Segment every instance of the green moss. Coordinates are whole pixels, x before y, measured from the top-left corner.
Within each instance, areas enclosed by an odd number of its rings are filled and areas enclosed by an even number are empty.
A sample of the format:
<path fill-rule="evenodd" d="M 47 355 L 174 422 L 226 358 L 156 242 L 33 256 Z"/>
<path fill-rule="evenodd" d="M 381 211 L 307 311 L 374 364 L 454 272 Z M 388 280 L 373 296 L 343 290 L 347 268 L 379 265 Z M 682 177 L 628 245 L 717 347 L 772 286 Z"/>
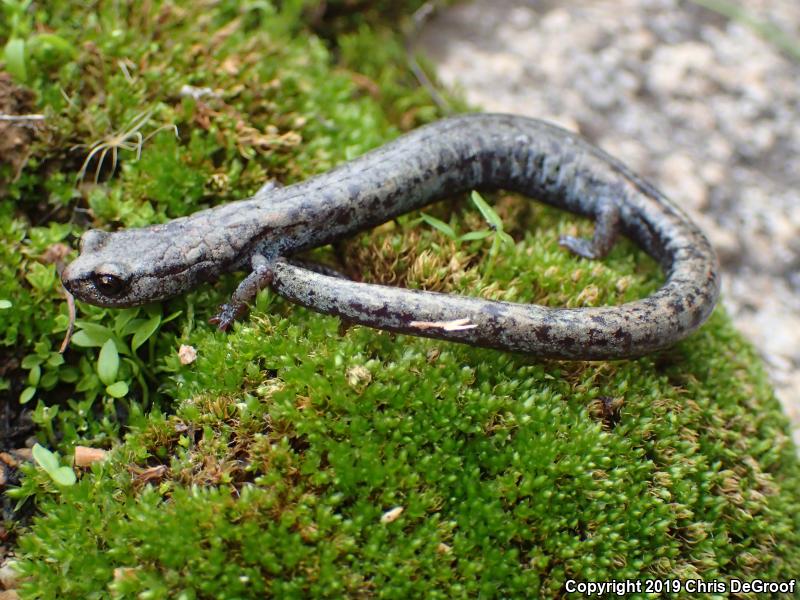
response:
<path fill-rule="evenodd" d="M 8 185 L 0 213 L 0 283 L 3 323 L 0 333 L 0 388 L 26 403 L 40 403 L 34 417 L 41 428 L 60 432 L 47 438 L 68 448 L 80 438 L 84 443 L 107 444 L 119 434 L 118 417 L 144 411 L 166 399 L 156 382 L 178 333 L 193 327 L 194 303 L 197 298 L 205 319 L 229 292 L 231 287 L 205 290 L 172 303 L 169 315 L 179 312 L 189 318 L 162 329 L 157 339 L 130 358 L 133 365 L 124 375 L 132 392 L 124 402 L 105 396 L 93 370 L 98 348 L 113 332 L 121 352 L 135 331 L 129 326 L 153 315 L 129 314 L 121 324 L 115 312 L 82 306 L 84 321 L 107 329 L 73 353 L 60 365 L 47 364 L 67 330 L 67 308 L 58 290 L 55 262 L 65 262 L 60 242 L 74 242 L 85 226 L 109 228 L 161 222 L 210 205 L 245 197 L 272 177 L 286 184 L 325 170 L 398 134 L 379 101 L 358 91 L 356 72 L 333 66 L 330 52 L 323 42 L 304 31 L 299 2 L 239 8 L 238 3 L 222 3 L 198 20 L 190 19 L 193 6 L 153 3 L 143 12 L 107 8 L 99 13 L 62 1 L 39 13 L 22 12 L 18 20 L 29 20 L 17 32 L 47 25 L 80 51 L 70 63 L 32 67 L 29 85 L 38 93 L 40 111 L 47 116 L 47 126 L 40 131 L 25 169 Z M 437 116 L 426 95 L 414 90 L 402 107 L 415 117 L 406 120 L 406 127 Z M 375 72 L 381 63 L 398 76 L 405 57 L 397 45 L 391 52 L 360 60 L 360 65 Z M 45 412 L 46 399 L 61 400 L 62 410 Z M 196 99 L 184 92 L 186 87 L 210 90 Z M 32 377 L 30 371 L 45 368 L 44 378 Z M 366 30 L 350 38 L 372 35 Z M 41 315 L 41 306 L 54 307 Z M 41 214 L 53 221 L 43 224 Z"/>
<path fill-rule="evenodd" d="M 181 368 L 180 405 L 176 417 L 155 417 L 116 451 L 112 461 L 58 497 L 39 495 L 44 516 L 21 542 L 25 572 L 35 577 L 29 589 L 58 596 L 111 588 L 131 594 L 155 589 L 155 597 L 231 597 L 282 594 L 410 596 L 558 594 L 566 579 L 650 578 L 665 573 L 684 578 L 752 577 L 789 578 L 796 569 L 798 491 L 795 456 L 785 426 L 753 357 L 719 313 L 702 333 L 665 355 L 617 364 L 542 363 L 523 357 L 352 328 L 340 338 L 336 320 L 286 306 L 266 293 L 253 319 L 230 337 L 199 331 L 194 339 L 200 357 L 196 366 Z M 157 464 L 166 466 L 163 477 L 145 488 L 141 473 Z M 381 515 L 399 505 L 405 509 L 394 523 L 381 523 Z M 125 577 L 114 577 L 113 568 L 131 567 Z M 52 577 L 51 560 L 66 569 Z M 64 552 L 79 554 L 65 563 Z"/>
<path fill-rule="evenodd" d="M 486 597 L 561 597 L 566 579 L 654 578 L 792 578 L 800 566 L 800 473 L 786 424 L 753 351 L 737 334 L 721 308 L 698 333 L 670 350 L 634 361 L 589 364 L 551 361 L 353 327 L 286 303 L 268 291 L 261 294 L 251 315 L 226 336 L 202 324 L 236 283 L 233 276 L 160 306 L 118 312 L 80 305 L 80 332 L 62 364 L 52 355 L 66 324 L 66 307 L 56 308 L 55 267 L 42 259 L 47 249 L 80 233 L 81 207 L 94 227 L 134 226 L 168 219 L 248 194 L 271 177 L 288 183 L 326 169 L 440 115 L 405 68 L 403 45 L 383 28 L 369 28 L 380 2 L 354 15 L 351 2 L 331 3 L 338 20 L 310 23 L 328 36 L 326 44 L 307 31 L 313 3 L 216 3 L 198 17 L 188 5 L 150 3 L 149 15 L 116 6 L 96 12 L 61 1 L 29 18 L 49 26 L 78 50 L 73 62 L 31 68 L 31 83 L 52 125 L 0 206 L 0 299 L 7 298 L 0 359 L 31 355 L 1 381 L 15 394 L 35 386 L 40 440 L 67 452 L 78 442 L 115 447 L 108 461 L 83 473 L 76 485 L 59 488 L 45 472 L 29 466 L 15 497 L 36 502 L 38 514 L 17 547 L 25 598 L 230 598 L 275 596 Z M 582 261 L 557 247 L 559 233 L 589 233 L 592 223 L 515 197 L 499 194 L 491 200 L 516 244 L 501 246 L 488 275 L 490 240 L 458 243 L 410 215 L 348 241 L 336 250 L 342 267 L 366 280 L 555 306 L 612 305 L 645 296 L 660 284 L 658 267 L 628 242 L 621 242 L 604 261 Z M 116 168 L 87 161 L 83 184 L 75 179 L 94 143 L 129 128 L 141 119 L 142 153 L 121 147 Z M 131 388 L 121 400 L 109 396 L 97 372 L 97 349 L 112 338 L 121 358 L 118 374 Z M 429 210 L 459 233 L 488 227 L 469 203 L 442 203 Z M 198 361 L 183 366 L 176 353 L 179 343 L 196 347 Z M 216 91 L 198 99 L 180 96 L 183 84 Z"/>

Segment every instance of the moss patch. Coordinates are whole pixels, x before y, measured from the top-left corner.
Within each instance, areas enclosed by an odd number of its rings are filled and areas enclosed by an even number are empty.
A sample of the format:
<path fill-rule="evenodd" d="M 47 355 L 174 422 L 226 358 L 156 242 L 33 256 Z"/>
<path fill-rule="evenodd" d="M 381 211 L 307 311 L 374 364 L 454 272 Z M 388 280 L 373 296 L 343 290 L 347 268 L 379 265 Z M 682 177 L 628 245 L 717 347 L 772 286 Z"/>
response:
<path fill-rule="evenodd" d="M 673 577 L 790 579 L 800 569 L 800 481 L 795 451 L 757 358 L 720 309 L 700 332 L 670 350 L 634 361 L 588 364 L 550 361 L 347 326 L 262 292 L 250 317 L 225 336 L 202 323 L 235 285 L 235 276 L 159 306 L 115 312 L 82 305 L 76 343 L 62 359 L 55 350 L 67 324 L 54 273 L 65 248 L 88 225 L 110 228 L 161 221 L 251 193 L 269 177 L 288 183 L 331 167 L 439 114 L 405 69 L 401 40 L 381 27 L 363 25 L 381 11 L 318 13 L 307 3 L 220 3 L 201 12 L 187 5 L 149 3 L 149 13 L 108 7 L 98 13 L 58 2 L 45 12 L 23 14 L 30 26 L 0 31 L 5 38 L 31 36 L 45 24 L 73 51 L 45 62 L 32 52 L 26 73 L 48 125 L 33 142 L 31 158 L 0 204 L 0 316 L 0 387 L 24 409 L 30 406 L 39 441 L 67 453 L 78 443 L 114 448 L 108 460 L 81 474 L 78 484 L 59 488 L 44 471 L 29 465 L 13 499 L 35 501 L 39 514 L 18 542 L 23 597 L 239 598 L 264 596 L 563 596 L 565 580 Z M 610 305 L 648 295 L 661 281 L 657 267 L 630 243 L 622 241 L 605 261 L 581 261 L 557 247 L 559 233 L 589 233 L 590 222 L 500 193 L 491 199 L 515 243 L 502 245 L 489 267 L 490 239 L 458 243 L 411 215 L 314 254 L 365 280 L 556 306 Z M 464 202 L 439 204 L 428 211 L 460 233 L 488 227 L 476 209 Z M 113 377 L 98 365 L 99 348 L 112 339 L 120 359 Z M 181 343 L 195 347 L 198 361 L 184 366 L 176 354 Z M 124 381 L 129 392 L 118 397 L 107 384 Z"/>

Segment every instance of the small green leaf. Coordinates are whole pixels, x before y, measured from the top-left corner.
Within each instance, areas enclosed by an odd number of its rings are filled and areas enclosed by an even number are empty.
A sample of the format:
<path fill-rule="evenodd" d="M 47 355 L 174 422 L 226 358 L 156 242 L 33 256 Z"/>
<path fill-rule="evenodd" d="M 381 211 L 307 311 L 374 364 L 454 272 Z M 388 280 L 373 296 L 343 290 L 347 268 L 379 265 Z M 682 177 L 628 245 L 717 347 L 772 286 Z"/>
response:
<path fill-rule="evenodd" d="M 19 400 L 20 404 L 24 404 L 30 401 L 33 397 L 36 391 L 36 387 L 27 387 L 20 393 Z"/>
<path fill-rule="evenodd" d="M 56 367 L 61 365 L 64 363 L 64 359 L 63 355 L 57 352 L 53 352 L 47 360 L 47 365 L 51 367 Z"/>
<path fill-rule="evenodd" d="M 25 277 L 32 287 L 39 291 L 46 292 L 52 290 L 56 283 L 57 275 L 56 277 L 55 265 L 44 265 L 40 263 L 31 264 Z"/>
<path fill-rule="evenodd" d="M 58 468 L 48 472 L 48 473 L 55 483 L 62 486 L 67 486 L 74 485 L 76 481 L 76 477 L 72 468 L 67 466 L 62 466 Z"/>
<path fill-rule="evenodd" d="M 513 237 L 501 230 L 497 230 L 497 235 L 501 242 L 507 245 L 513 246 L 515 243 Z"/>
<path fill-rule="evenodd" d="M 72 336 L 72 343 L 78 346 L 87 347 L 101 347 L 106 341 L 112 337 L 112 332 L 109 328 L 91 322 L 83 321 L 77 321 L 76 326 L 80 329 Z"/>
<path fill-rule="evenodd" d="M 178 317 L 182 314 L 182 310 L 178 310 L 163 319 L 161 323 L 162 325 L 171 321 Z"/>
<path fill-rule="evenodd" d="M 61 466 L 57 455 L 37 443 L 32 449 L 32 455 L 37 464 L 39 464 L 58 485 L 66 486 L 73 485 L 76 480 L 75 474 L 71 468 L 67 466 Z"/>
<path fill-rule="evenodd" d="M 42 361 L 41 357 L 35 354 L 30 354 L 25 356 L 21 363 L 21 367 L 25 369 L 30 369 L 37 365 L 40 365 Z"/>
<path fill-rule="evenodd" d="M 492 235 L 494 233 L 489 230 L 482 230 L 476 231 L 469 232 L 459 237 L 459 241 L 471 241 L 482 240 Z"/>
<path fill-rule="evenodd" d="M 77 392 L 84 392 L 91 391 L 96 394 L 99 390 L 101 384 L 98 377 L 95 374 L 92 373 L 88 374 L 84 374 L 77 383 L 75 388 Z"/>
<path fill-rule="evenodd" d="M 4 310 L 8 309 L 12 307 L 12 305 L 11 301 L 4 299 L 0 299 L 0 310 Z"/>
<path fill-rule="evenodd" d="M 59 370 L 58 373 L 60 380 L 67 383 L 75 383 L 79 379 L 80 375 L 79 370 L 73 367 L 67 367 Z"/>
<path fill-rule="evenodd" d="M 27 71 L 25 61 L 25 41 L 18 38 L 11 38 L 6 44 L 4 51 L 4 57 L 7 71 L 16 79 L 21 82 L 27 81 Z"/>
<path fill-rule="evenodd" d="M 51 451 L 37 443 L 32 447 L 32 455 L 37 464 L 39 464 L 45 471 L 50 472 L 60 467 L 58 457 Z"/>
<path fill-rule="evenodd" d="M 109 385 L 116 380 L 117 375 L 119 368 L 119 355 L 117 351 L 116 346 L 113 340 L 109 339 L 103 345 L 100 351 L 97 364 L 97 372 L 101 381 L 107 385 Z"/>
<path fill-rule="evenodd" d="M 482 197 L 477 191 L 472 191 L 471 195 L 471 199 L 483 216 L 486 221 L 496 229 L 502 231 L 503 227 L 502 221 L 494 210 Z"/>
<path fill-rule="evenodd" d="M 121 330 L 117 330 L 119 335 L 124 338 L 133 334 L 147 322 L 147 319 L 141 318 L 135 318 L 127 323 Z"/>
<path fill-rule="evenodd" d="M 91 337 L 91 336 L 84 331 L 81 330 L 74 333 L 70 341 L 71 345 L 78 347 L 95 347 L 103 344 L 97 344 Z"/>
<path fill-rule="evenodd" d="M 38 387 L 46 390 L 50 390 L 55 386 L 58 381 L 58 371 L 47 371 L 41 378 Z"/>
<path fill-rule="evenodd" d="M 432 227 L 436 229 L 451 239 L 456 239 L 456 234 L 452 227 L 446 223 L 436 218 L 426 214 L 422 212 L 421 216 L 422 220 Z"/>
<path fill-rule="evenodd" d="M 28 377 L 28 381 L 29 385 L 35 387 L 38 385 L 41 375 L 41 367 L 37 364 L 32 367 L 29 372 Z"/>
<path fill-rule="evenodd" d="M 135 318 L 139 311 L 139 308 L 128 308 L 117 311 L 114 322 L 114 330 L 118 335 L 123 336 L 125 335 L 124 330 L 126 326 L 131 320 Z"/>
<path fill-rule="evenodd" d="M 118 381 L 106 387 L 106 393 L 110 396 L 114 398 L 121 398 L 125 396 L 129 391 L 129 387 L 125 381 Z"/>
<path fill-rule="evenodd" d="M 161 322 L 161 314 L 152 317 L 141 326 L 134 334 L 131 344 L 132 349 L 134 352 L 148 339 L 153 335 L 158 328 Z"/>

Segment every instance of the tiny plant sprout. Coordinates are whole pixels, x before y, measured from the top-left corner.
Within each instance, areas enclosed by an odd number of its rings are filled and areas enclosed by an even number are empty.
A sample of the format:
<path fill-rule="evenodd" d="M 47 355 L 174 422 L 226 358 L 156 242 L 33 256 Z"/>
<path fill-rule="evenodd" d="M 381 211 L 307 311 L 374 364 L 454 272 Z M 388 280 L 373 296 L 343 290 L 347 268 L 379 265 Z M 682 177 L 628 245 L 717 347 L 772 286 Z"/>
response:
<path fill-rule="evenodd" d="M 50 451 L 38 443 L 33 446 L 32 453 L 33 457 L 36 462 L 51 478 L 55 483 L 61 486 L 72 486 L 76 481 L 76 477 L 74 472 L 71 467 L 61 465 L 57 454 Z"/>

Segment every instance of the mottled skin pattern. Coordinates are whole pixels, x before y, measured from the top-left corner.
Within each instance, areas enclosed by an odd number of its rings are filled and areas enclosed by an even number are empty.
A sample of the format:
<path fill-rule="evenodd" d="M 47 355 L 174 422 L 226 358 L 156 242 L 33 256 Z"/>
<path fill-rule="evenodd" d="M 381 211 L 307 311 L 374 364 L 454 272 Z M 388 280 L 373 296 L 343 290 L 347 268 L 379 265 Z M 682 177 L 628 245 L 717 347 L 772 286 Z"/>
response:
<path fill-rule="evenodd" d="M 122 307 L 137 305 L 178 295 L 229 270 L 252 270 L 214 321 L 225 330 L 260 289 L 269 284 L 276 293 L 314 310 L 373 327 L 547 357 L 585 360 L 630 358 L 669 346 L 696 329 L 711 314 L 719 293 L 718 263 L 709 241 L 681 210 L 616 160 L 575 135 L 541 121 L 509 115 L 475 114 L 443 120 L 419 129 L 327 173 L 285 188 L 259 191 L 253 198 L 216 207 L 161 225 L 109 233 L 93 230 L 83 236 L 80 255 L 63 273 L 63 285 L 79 299 L 96 305 Z M 561 245 L 586 258 L 603 258 L 621 230 L 659 261 L 668 278 L 662 288 L 648 298 L 615 307 L 560 309 L 359 283 L 311 270 L 286 260 L 299 251 L 327 244 L 448 196 L 474 189 L 509 189 L 596 220 L 594 240 L 562 238 Z"/>

